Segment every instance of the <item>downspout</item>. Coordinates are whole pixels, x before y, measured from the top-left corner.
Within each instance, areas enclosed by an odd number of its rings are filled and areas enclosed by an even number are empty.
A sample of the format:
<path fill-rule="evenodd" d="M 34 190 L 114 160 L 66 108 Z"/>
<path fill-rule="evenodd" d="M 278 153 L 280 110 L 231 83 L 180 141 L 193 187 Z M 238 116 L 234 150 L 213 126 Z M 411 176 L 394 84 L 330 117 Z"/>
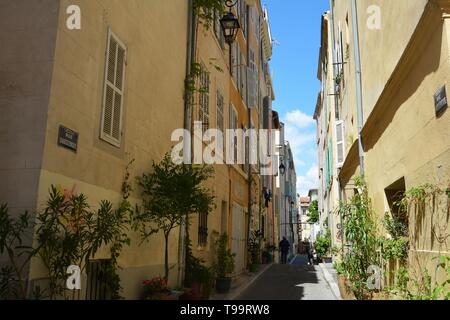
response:
<path fill-rule="evenodd" d="M 251 144 L 250 133 L 248 140 L 248 154 L 247 156 L 249 161 L 247 165 L 248 175 L 248 217 L 247 240 L 248 244 L 250 240 L 251 227 L 252 215 L 252 191 L 251 193 L 252 187 L 252 167 L 250 163 L 250 157 L 252 145 Z M 248 38 L 250 34 L 249 29 L 249 25 L 247 25 L 247 31 L 246 29 L 247 37 L 247 64 L 249 64 L 249 60 L 250 56 L 249 52 L 250 50 L 250 42 Z M 249 93 L 248 68 L 247 66 L 246 71 L 247 76 L 246 77 L 247 84 L 246 85 L 246 105 L 249 101 Z M 252 129 L 251 113 L 251 109 L 247 104 L 248 122 L 248 130 Z M 246 6 L 247 10 L 246 11 L 246 18 L 249 22 L 249 11 L 248 6 Z"/>
<path fill-rule="evenodd" d="M 355 66 L 356 91 L 357 97 L 357 108 L 358 130 L 358 146 L 359 154 L 360 172 L 363 177 L 365 175 L 364 154 L 361 134 L 364 120 L 363 115 L 362 87 L 361 74 L 360 48 L 359 45 L 359 33 L 357 11 L 357 7 L 356 0 L 352 0 L 352 16 L 354 44 Z"/>
<path fill-rule="evenodd" d="M 195 45 L 196 41 L 196 16 L 193 7 L 193 0 L 188 0 L 187 48 L 186 71 L 186 82 L 189 78 L 192 70 L 192 66 L 195 61 L 195 57 L 196 49 Z M 187 91 L 185 92 L 184 111 L 184 127 L 185 131 L 184 142 L 184 153 L 183 158 L 185 164 L 191 164 L 193 161 L 191 137 L 192 125 L 192 109 Z M 178 272 L 179 286 L 184 282 L 184 272 L 186 260 L 186 246 L 185 239 L 189 232 L 187 221 L 188 217 L 187 215 L 185 225 L 180 227 L 179 238 L 178 261 Z"/>
<path fill-rule="evenodd" d="M 332 53 L 332 60 L 333 66 L 332 70 L 333 88 L 334 106 L 335 110 L 335 119 L 340 119 L 341 115 L 339 105 L 339 99 L 336 90 L 336 84 L 334 79 L 336 78 L 338 67 L 337 54 L 335 39 L 334 13 L 334 0 L 330 0 L 330 17 L 331 31 Z M 340 180 L 341 179 L 337 178 L 338 182 L 338 187 L 339 199 L 341 199 L 342 190 Z M 332 231 L 332 244 L 334 241 L 334 234 Z M 340 222 L 342 227 L 342 219 L 340 216 Z M 333 226 L 333 222 L 332 224 L 330 220 L 330 225 Z"/>

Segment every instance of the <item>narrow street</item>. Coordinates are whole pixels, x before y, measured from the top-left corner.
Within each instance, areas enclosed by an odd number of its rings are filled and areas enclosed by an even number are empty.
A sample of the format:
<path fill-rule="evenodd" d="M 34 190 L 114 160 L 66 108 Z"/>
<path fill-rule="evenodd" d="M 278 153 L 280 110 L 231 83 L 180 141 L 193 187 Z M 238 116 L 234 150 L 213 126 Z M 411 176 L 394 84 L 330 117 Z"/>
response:
<path fill-rule="evenodd" d="M 240 300 L 338 300 L 325 277 L 324 273 L 320 266 L 308 266 L 306 256 L 297 256 L 292 263 L 287 265 L 275 264 L 272 266 L 246 290 L 236 299 Z"/>

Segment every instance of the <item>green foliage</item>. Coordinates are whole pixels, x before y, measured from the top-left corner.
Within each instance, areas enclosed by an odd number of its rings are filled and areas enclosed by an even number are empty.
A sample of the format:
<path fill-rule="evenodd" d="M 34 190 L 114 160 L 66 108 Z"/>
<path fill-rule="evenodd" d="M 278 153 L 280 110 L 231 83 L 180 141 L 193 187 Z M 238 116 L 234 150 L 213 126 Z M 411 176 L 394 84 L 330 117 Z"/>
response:
<path fill-rule="evenodd" d="M 351 199 L 349 203 L 340 205 L 339 211 L 344 220 L 345 226 L 345 236 L 351 247 L 348 253 L 343 257 L 342 268 L 351 283 L 351 288 L 357 299 L 363 299 L 367 291 L 367 280 L 369 275 L 367 273 L 369 266 L 377 264 L 377 245 L 376 228 L 375 223 L 372 217 L 373 215 L 371 204 L 366 185 L 363 177 L 357 177 L 355 180 L 355 185 L 358 191 Z"/>
<path fill-rule="evenodd" d="M 437 195 L 443 194 L 445 191 L 440 189 L 438 186 L 431 184 L 425 184 L 415 187 L 414 187 L 405 192 L 405 193 L 401 200 L 395 202 L 395 205 L 399 207 L 402 212 L 407 212 L 410 205 L 418 205 L 422 203 L 427 199 L 432 198 Z"/>
<path fill-rule="evenodd" d="M 387 291 L 405 300 L 450 300 L 450 257 L 444 256 L 438 256 L 433 258 L 433 260 L 437 260 L 436 273 L 441 270 L 444 274 L 446 279 L 443 283 L 433 282 L 428 270 L 424 269 L 418 279 L 415 279 L 410 276 L 406 267 L 400 267 L 396 276 L 396 286 L 392 289 Z"/>
<path fill-rule="evenodd" d="M 25 269 L 32 256 L 32 247 L 24 245 L 25 240 L 32 241 L 24 238 L 27 231 L 31 231 L 33 226 L 30 215 L 27 212 L 20 214 L 18 218 L 13 218 L 9 213 L 9 209 L 5 203 L 0 206 L 0 254 L 7 254 L 9 261 L 9 266 L 2 267 L 0 274 L 0 299 L 16 298 L 25 299 L 27 294 L 27 282 L 24 275 Z"/>
<path fill-rule="evenodd" d="M 193 6 L 194 12 L 199 19 L 199 22 L 204 25 L 206 29 L 209 29 L 214 22 L 217 17 L 221 17 L 225 11 L 224 0 L 193 0 Z"/>
<path fill-rule="evenodd" d="M 323 235 L 318 236 L 316 239 L 314 246 L 315 249 L 318 257 L 321 259 L 327 256 L 330 250 L 331 246 L 331 234 L 330 230 L 327 230 L 326 234 L 322 236 Z"/>
<path fill-rule="evenodd" d="M 211 285 L 213 278 L 213 270 L 204 265 L 204 260 L 198 258 L 193 255 L 192 250 L 192 244 L 190 239 L 188 237 L 186 246 L 187 250 L 186 257 L 186 261 L 185 276 L 184 285 L 189 288 L 195 283 L 199 283 L 209 285 Z"/>
<path fill-rule="evenodd" d="M 396 277 L 396 285 L 402 295 L 407 293 L 408 291 L 408 284 L 410 280 L 409 274 L 407 268 L 403 266 L 402 266 L 398 269 Z"/>
<path fill-rule="evenodd" d="M 251 260 L 249 265 L 255 264 L 259 264 L 261 256 L 261 246 L 260 242 L 262 237 L 262 235 L 260 231 L 253 231 L 249 240 L 249 244 L 248 248 L 249 252 L 249 256 Z"/>
<path fill-rule="evenodd" d="M 407 257 L 409 245 L 409 239 L 406 237 L 399 237 L 401 238 L 392 239 L 380 238 L 380 242 L 382 249 L 382 255 L 385 260 L 400 259 L 404 259 Z"/>
<path fill-rule="evenodd" d="M 336 85 L 340 86 L 339 85 L 341 84 L 342 80 L 342 74 L 340 73 L 335 77 L 335 81 Z"/>
<path fill-rule="evenodd" d="M 84 194 L 67 196 L 53 186 L 51 186 L 46 208 L 37 215 L 37 227 L 36 234 L 38 246 L 35 250 L 35 254 L 40 257 L 47 270 L 49 282 L 49 296 L 51 300 L 61 295 L 65 295 L 65 281 L 67 277 L 66 270 L 69 265 L 78 265 L 82 272 L 86 269 L 89 259 L 93 258 L 101 246 L 111 245 L 112 267 L 116 267 L 116 260 L 124 244 L 130 243 L 127 233 L 130 220 L 129 216 L 131 212 L 129 205 L 124 201 L 117 211 L 112 209 L 112 204 L 107 201 L 102 201 L 97 212 L 91 210 Z M 113 298 L 117 293 L 117 275 L 113 276 L 111 271 L 108 275 L 111 281 Z"/>
<path fill-rule="evenodd" d="M 209 190 L 202 186 L 202 183 L 208 180 L 213 174 L 213 169 L 208 166 L 195 166 L 183 164 L 173 164 L 170 154 L 166 154 L 163 160 L 158 164 L 153 162 L 152 169 L 152 173 L 145 174 L 137 178 L 138 183 L 142 190 L 142 198 L 143 200 L 142 209 L 137 209 L 134 219 L 134 229 L 139 231 L 141 235 L 142 241 L 148 240 L 152 235 L 162 231 L 165 239 L 165 279 L 168 280 L 169 271 L 168 252 L 168 246 L 169 236 L 172 230 L 180 226 L 189 219 L 185 218 L 192 214 L 203 213 L 209 213 L 214 205 L 214 197 Z"/>
<path fill-rule="evenodd" d="M 120 268 L 117 261 L 124 246 L 128 246 L 132 243 L 129 234 L 131 223 L 131 218 L 133 211 L 130 204 L 127 200 L 123 200 L 118 209 L 113 210 L 112 205 L 106 201 L 102 201 L 99 209 L 97 213 L 96 225 L 97 235 L 94 240 L 93 244 L 94 244 L 93 250 L 97 251 L 102 245 L 110 244 L 111 261 L 103 267 L 103 273 L 106 278 L 105 281 L 108 285 L 112 300 L 116 300 L 124 298 L 120 294 L 122 290 L 120 283 L 120 278 L 117 273 L 117 269 Z"/>
<path fill-rule="evenodd" d="M 313 200 L 308 209 L 308 223 L 313 223 L 313 224 L 318 222 L 320 218 L 320 213 L 318 209 L 318 202 L 317 200 Z"/>
<path fill-rule="evenodd" d="M 344 264 L 341 262 L 334 261 L 333 263 L 333 267 L 338 274 L 345 276 L 347 276 L 346 270 Z"/>
<path fill-rule="evenodd" d="M 400 219 L 396 217 L 392 217 L 387 213 L 386 212 L 384 219 L 384 226 L 387 232 L 394 238 L 407 237 L 408 235 L 408 227 L 406 223 Z"/>
<path fill-rule="evenodd" d="M 216 273 L 217 278 L 224 278 L 228 276 L 233 273 L 235 266 L 235 254 L 231 252 L 228 248 L 228 235 L 225 233 L 221 234 L 215 242 L 216 260 L 214 265 L 214 269 Z"/>

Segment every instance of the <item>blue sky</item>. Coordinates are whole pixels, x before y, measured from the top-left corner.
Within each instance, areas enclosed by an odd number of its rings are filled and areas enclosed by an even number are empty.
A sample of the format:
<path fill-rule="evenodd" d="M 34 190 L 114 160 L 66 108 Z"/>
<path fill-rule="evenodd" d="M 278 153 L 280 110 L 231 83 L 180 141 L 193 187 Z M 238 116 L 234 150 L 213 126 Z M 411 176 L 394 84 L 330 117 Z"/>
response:
<path fill-rule="evenodd" d="M 318 93 L 320 88 L 320 83 L 317 79 L 318 56 L 320 44 L 321 15 L 329 9 L 329 0 L 267 0 L 262 2 L 268 6 L 272 35 L 275 41 L 273 56 L 271 62 L 276 99 L 272 108 L 279 113 L 282 120 L 286 126 L 286 139 L 290 141 L 294 154 L 298 179 L 297 192 L 302 196 L 306 196 L 309 189 L 318 187 L 318 173 L 316 143 L 316 124 L 312 117 L 314 112 Z"/>

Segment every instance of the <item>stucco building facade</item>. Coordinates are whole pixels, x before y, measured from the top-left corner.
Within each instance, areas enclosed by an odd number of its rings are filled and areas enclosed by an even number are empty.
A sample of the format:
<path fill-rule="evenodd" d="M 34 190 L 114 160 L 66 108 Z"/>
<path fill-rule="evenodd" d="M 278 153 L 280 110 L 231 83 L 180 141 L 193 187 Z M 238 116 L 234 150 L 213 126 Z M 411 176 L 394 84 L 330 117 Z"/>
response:
<path fill-rule="evenodd" d="M 133 1 L 91 0 L 68 1 L 63 0 L 25 1 L 1 3 L 0 17 L 4 26 L 0 32 L 4 48 L 0 58 L 2 73 L 0 80 L 1 131 L 0 148 L 3 154 L 0 160 L 0 203 L 8 203 L 11 213 L 16 214 L 27 210 L 33 213 L 44 208 L 51 184 L 75 193 L 84 193 L 93 206 L 106 199 L 117 205 L 122 200 L 122 187 L 127 167 L 132 178 L 150 172 L 152 161 L 159 162 L 177 142 L 170 139 L 174 130 L 186 128 L 186 122 L 193 130 L 195 121 L 201 121 L 204 129 L 272 129 L 271 104 L 274 97 L 269 65 L 272 49 L 268 14 L 258 1 L 239 1 L 234 11 L 242 27 L 231 50 L 224 40 L 218 20 L 208 29 L 198 23 L 194 44 L 190 35 L 190 2 L 182 0 L 160 1 L 137 0 Z M 250 231 L 265 229 L 266 244 L 273 244 L 275 223 L 271 205 L 265 206 L 263 188 L 273 189 L 273 178 L 260 176 L 260 163 L 251 167 L 246 160 L 244 164 L 216 165 L 214 177 L 206 184 L 216 197 L 215 209 L 206 216 L 193 218 L 190 234 L 195 254 L 211 265 L 214 258 L 212 247 L 215 231 L 229 233 L 231 250 L 237 254 L 235 275 L 241 274 L 247 267 L 249 256 L 247 245 Z M 131 246 L 124 248 L 118 260 L 123 296 L 129 300 L 141 297 L 143 280 L 164 274 L 164 238 L 162 234 L 153 235 L 149 243 L 141 244 L 137 234 L 131 233 Z M 169 241 L 170 285 L 181 284 L 183 276 L 183 230 L 174 230 Z M 189 118 L 185 112 L 185 82 L 192 60 L 203 66 L 199 84 L 208 90 L 196 96 Z M 38 259 L 32 259 L 29 269 L 30 289 L 46 281 L 45 270 Z M 81 28 L 69 28 L 72 12 L 67 9 L 74 5 L 80 7 Z M 78 141 L 68 147 L 57 143 L 61 131 L 77 135 Z M 129 201 L 137 204 L 140 200 L 140 191 L 135 184 Z M 108 259 L 109 250 L 102 250 L 94 259 Z M 84 274 L 81 296 L 85 296 L 86 278 Z M 248 160 L 249 152 L 244 147 L 243 158 Z M 225 149 L 235 147 L 226 144 Z"/>
<path fill-rule="evenodd" d="M 363 1 L 331 1 L 331 11 L 324 14 L 322 32 L 331 32 L 326 43 L 322 40 L 321 63 L 333 75 L 322 82 L 332 83 L 332 87 L 326 92 L 333 95 L 331 117 L 335 124 L 330 133 L 319 139 L 319 157 L 326 158 L 321 143 L 324 138 L 329 139 L 334 149 L 332 184 L 338 186 L 334 198 L 346 201 L 356 192 L 353 182 L 354 177 L 364 173 L 380 235 L 387 236 L 383 226 L 383 218 L 386 212 L 396 215 L 393 205 L 397 195 L 415 187 L 431 184 L 443 190 L 448 190 L 450 179 L 449 113 L 442 99 L 448 89 L 450 76 L 449 61 L 449 14 L 450 4 L 446 1 L 431 0 Z M 436 200 L 436 207 L 427 207 L 422 213 L 412 209 L 409 213 L 409 269 L 412 275 L 420 275 L 424 268 L 434 271 L 436 262 L 432 257 L 449 254 L 449 224 L 445 219 L 447 196 L 444 191 Z M 326 103 L 320 98 L 316 113 L 319 123 L 319 133 L 324 128 Z M 322 188 L 320 199 L 324 209 L 328 204 Z M 328 61 L 333 61 L 334 67 Z"/>

